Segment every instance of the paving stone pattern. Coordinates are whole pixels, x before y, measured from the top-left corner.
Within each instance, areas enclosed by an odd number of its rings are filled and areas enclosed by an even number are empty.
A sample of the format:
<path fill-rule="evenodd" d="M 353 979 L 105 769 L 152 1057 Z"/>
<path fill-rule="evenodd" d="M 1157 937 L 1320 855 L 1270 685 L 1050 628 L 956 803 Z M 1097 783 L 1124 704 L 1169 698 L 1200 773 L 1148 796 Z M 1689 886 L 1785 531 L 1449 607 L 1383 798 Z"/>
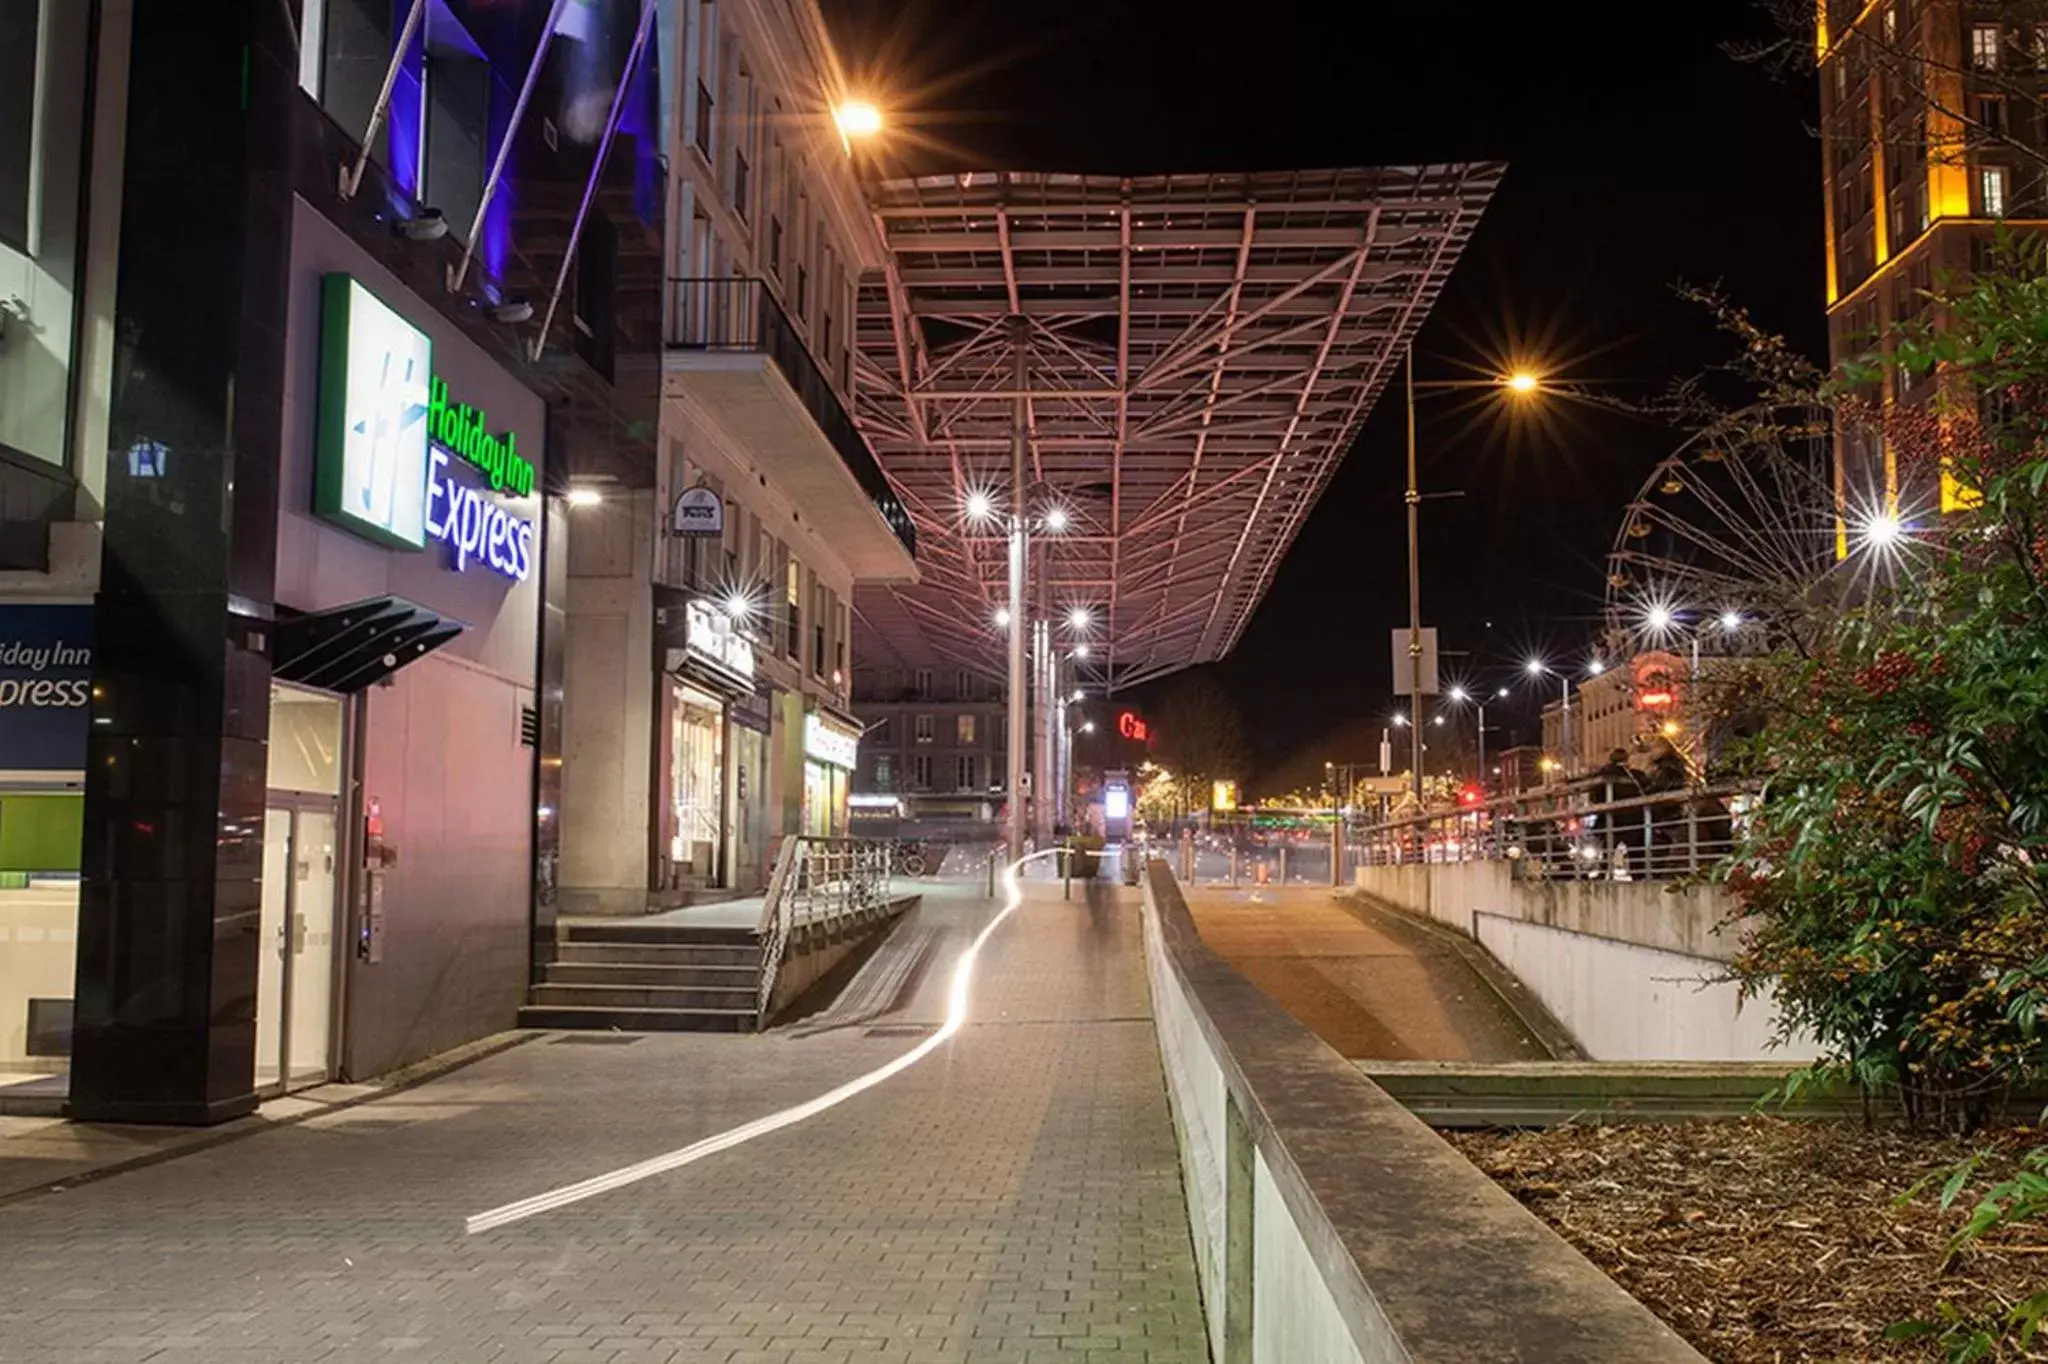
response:
<path fill-rule="evenodd" d="M 990 907 L 938 894 L 918 913 L 946 937 L 910 1006 L 875 1023 L 801 1038 L 652 1035 L 608 1046 L 540 1039 L 410 1091 L 75 1188 L 0 1207 L 0 1361 L 185 1364 L 424 1360 L 599 1364 L 1041 1364 L 1198 1364 L 1208 1358 L 1133 908 L 1060 902 L 1055 891 L 1014 916 L 984 954 L 972 1026 L 917 1068 L 809 1122 L 609 1195 L 471 1238 L 464 1216 L 665 1151 L 808 1097 L 911 1046 L 903 1025 L 938 1018 L 953 955 Z"/>

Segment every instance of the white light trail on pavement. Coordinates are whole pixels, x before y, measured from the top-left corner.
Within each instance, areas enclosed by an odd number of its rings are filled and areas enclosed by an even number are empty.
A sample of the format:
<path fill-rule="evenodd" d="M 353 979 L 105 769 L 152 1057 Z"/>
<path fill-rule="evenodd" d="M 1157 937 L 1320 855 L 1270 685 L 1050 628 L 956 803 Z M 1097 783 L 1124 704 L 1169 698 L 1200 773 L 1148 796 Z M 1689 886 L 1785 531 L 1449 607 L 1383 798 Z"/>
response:
<path fill-rule="evenodd" d="M 1005 903 L 956 961 L 949 993 L 944 1023 L 918 1046 L 891 1061 L 806 1102 L 766 1116 L 667 1153 L 616 1170 L 466 1218 L 466 1233 L 475 1234 L 501 1227 L 672 1171 L 816 1116 L 909 1069 L 957 1033 L 967 1020 L 973 969 L 982 946 L 1023 900 L 1017 873 L 1026 862 L 1055 854 L 1050 849 L 1027 855 L 1004 869 Z"/>

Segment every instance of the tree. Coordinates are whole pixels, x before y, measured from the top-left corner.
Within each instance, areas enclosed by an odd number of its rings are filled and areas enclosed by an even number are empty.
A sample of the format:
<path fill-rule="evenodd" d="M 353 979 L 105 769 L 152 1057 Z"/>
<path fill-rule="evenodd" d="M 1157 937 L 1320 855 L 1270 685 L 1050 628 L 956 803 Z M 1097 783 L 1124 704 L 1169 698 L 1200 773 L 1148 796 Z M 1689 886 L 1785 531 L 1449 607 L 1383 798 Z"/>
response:
<path fill-rule="evenodd" d="M 2048 586 L 2048 284 L 2039 250 L 2008 248 L 2001 266 L 1935 298 L 1932 316 L 1894 331 L 1888 358 L 1858 362 L 1819 394 L 1842 424 L 1882 433 L 1908 476 L 1944 473 L 1971 492 L 1962 508 L 1938 519 L 1866 532 L 1843 567 L 1854 590 L 1838 594 L 1839 609 L 1757 673 L 1770 722 L 1747 744 L 1768 785 L 1722 877 L 1739 898 L 1748 934 L 1735 967 L 1747 992 L 1774 994 L 1784 1030 L 1810 1032 L 1825 1048 L 1824 1066 L 1871 1090 L 1896 1092 L 1913 1119 L 1963 1129 L 1981 1122 L 2008 1088 L 2048 1076 Z M 1934 405 L 1916 410 L 1868 401 L 1869 369 L 1884 362 L 1943 379 Z"/>
<path fill-rule="evenodd" d="M 1249 761 L 1249 750 L 1243 718 L 1229 696 L 1212 680 L 1200 675 L 1183 678 L 1168 693 L 1152 720 L 1154 759 L 1169 770 L 1195 807 L 1206 802 L 1195 798 L 1194 793 L 1206 793 L 1212 781 L 1242 779 Z"/>

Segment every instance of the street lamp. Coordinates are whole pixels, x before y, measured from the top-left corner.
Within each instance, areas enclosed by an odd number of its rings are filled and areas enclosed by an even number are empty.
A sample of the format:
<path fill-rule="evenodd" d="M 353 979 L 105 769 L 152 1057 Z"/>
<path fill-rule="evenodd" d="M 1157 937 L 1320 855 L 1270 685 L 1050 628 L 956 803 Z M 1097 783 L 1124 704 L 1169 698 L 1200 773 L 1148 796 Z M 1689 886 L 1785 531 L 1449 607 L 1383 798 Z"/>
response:
<path fill-rule="evenodd" d="M 844 143 L 849 144 L 854 140 L 870 138 L 880 133 L 885 122 L 877 105 L 868 100 L 858 97 L 846 99 L 836 106 L 833 112 L 834 123 Z"/>
<path fill-rule="evenodd" d="M 1553 669 L 1541 658 L 1531 658 L 1524 665 L 1525 671 L 1532 679 L 1539 680 L 1546 675 L 1556 676 L 1561 681 L 1561 718 L 1560 749 L 1563 756 L 1559 766 L 1568 772 L 1573 753 L 1570 700 L 1570 687 L 1571 677 L 1569 671 Z"/>
<path fill-rule="evenodd" d="M 1416 397 L 1417 388 L 1440 389 L 1488 388 L 1505 391 L 1517 397 L 1533 397 L 1543 389 L 1539 376 L 1523 369 L 1490 379 L 1429 381 L 1418 384 L 1414 376 L 1414 356 L 1412 339 L 1405 352 L 1406 428 L 1406 487 L 1405 492 L 1409 593 L 1410 719 L 1413 775 L 1412 789 L 1419 808 L 1423 792 L 1422 689 L 1423 642 L 1419 561 L 1419 504 L 1421 500 L 1417 472 Z"/>
<path fill-rule="evenodd" d="M 1447 693 L 1448 699 L 1457 704 L 1472 703 L 1476 711 L 1477 763 L 1480 785 L 1484 786 L 1487 769 L 1485 745 L 1486 723 L 1486 699 L 1476 696 L 1461 685 L 1454 685 Z M 1511 695 L 1510 689 L 1502 685 L 1494 695 L 1503 700 Z"/>

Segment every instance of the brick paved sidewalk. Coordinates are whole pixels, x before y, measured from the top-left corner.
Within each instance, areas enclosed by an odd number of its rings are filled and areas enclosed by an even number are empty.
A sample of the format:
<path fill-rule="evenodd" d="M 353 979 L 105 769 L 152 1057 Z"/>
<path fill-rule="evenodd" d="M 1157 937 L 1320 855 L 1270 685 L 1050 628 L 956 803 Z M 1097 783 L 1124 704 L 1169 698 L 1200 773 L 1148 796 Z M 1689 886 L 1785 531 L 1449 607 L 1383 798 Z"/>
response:
<path fill-rule="evenodd" d="M 910 1047 L 939 1011 L 951 958 L 989 907 L 935 896 L 920 913 L 947 936 L 911 1007 L 869 1026 L 803 1037 L 577 1036 L 523 1046 L 398 1095 L 77 1188 L 0 1207 L 0 1361 L 216 1364 L 389 1360 L 767 1364 L 1080 1361 L 1191 1364 L 1207 1359 L 1172 1137 L 1148 1009 L 1135 910 L 1065 904 L 1038 891 L 985 951 L 971 1027 L 915 1069 L 807 1123 L 598 1199 L 472 1238 L 461 1233 L 465 1215 L 660 1153 L 811 1096 Z"/>

